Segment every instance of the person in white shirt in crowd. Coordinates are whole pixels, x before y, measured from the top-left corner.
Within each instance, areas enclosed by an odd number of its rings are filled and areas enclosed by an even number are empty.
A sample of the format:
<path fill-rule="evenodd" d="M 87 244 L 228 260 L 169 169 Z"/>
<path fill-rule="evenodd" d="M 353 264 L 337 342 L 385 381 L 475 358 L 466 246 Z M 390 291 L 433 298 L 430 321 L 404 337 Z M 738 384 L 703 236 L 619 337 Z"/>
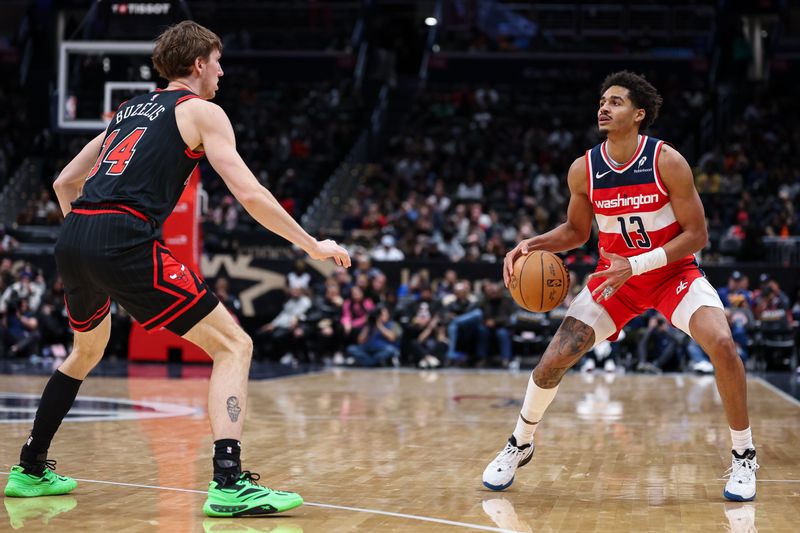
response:
<path fill-rule="evenodd" d="M 373 260 L 378 261 L 401 261 L 406 257 L 400 249 L 395 246 L 395 238 L 391 235 L 387 234 L 382 237 L 379 245 L 374 248 L 371 255 Z"/>

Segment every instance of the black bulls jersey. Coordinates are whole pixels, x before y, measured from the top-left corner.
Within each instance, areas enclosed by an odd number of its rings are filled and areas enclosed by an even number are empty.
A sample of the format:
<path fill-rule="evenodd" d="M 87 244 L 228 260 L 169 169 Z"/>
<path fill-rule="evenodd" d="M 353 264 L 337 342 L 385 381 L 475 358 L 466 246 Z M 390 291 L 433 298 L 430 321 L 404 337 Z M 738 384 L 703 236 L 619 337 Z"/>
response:
<path fill-rule="evenodd" d="M 109 124 L 99 157 L 89 174 L 81 196 L 72 203 L 73 207 L 87 207 L 105 204 L 120 204 L 136 209 L 150 218 L 156 225 L 161 226 L 172 211 L 184 189 L 190 175 L 204 152 L 193 152 L 184 142 L 177 127 L 175 112 L 177 105 L 189 99 L 200 97 L 187 90 L 157 90 L 133 98 L 122 104 Z"/>

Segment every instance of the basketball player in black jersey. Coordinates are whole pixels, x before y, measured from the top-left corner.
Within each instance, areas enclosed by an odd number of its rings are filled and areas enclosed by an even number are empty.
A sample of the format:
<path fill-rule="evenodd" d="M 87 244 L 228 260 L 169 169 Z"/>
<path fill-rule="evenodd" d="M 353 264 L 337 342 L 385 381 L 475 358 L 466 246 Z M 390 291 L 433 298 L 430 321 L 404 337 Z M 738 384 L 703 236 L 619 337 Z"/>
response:
<path fill-rule="evenodd" d="M 4 494 L 19 497 L 64 494 L 76 488 L 74 479 L 54 474 L 55 461 L 47 460 L 48 448 L 57 429 L 73 403 L 83 379 L 100 360 L 110 335 L 109 298 L 115 299 L 147 329 L 165 328 L 202 347 L 215 361 L 210 381 L 208 411 L 215 443 L 213 463 L 214 473 L 204 511 L 208 516 L 244 516 L 286 511 L 303 503 L 298 494 L 270 490 L 255 483 L 259 476 L 241 470 L 239 441 L 247 405 L 247 383 L 253 343 L 247 334 L 237 325 L 200 276 L 174 258 L 160 239 L 160 228 L 176 204 L 199 158 L 206 157 L 238 200 L 257 222 L 302 248 L 314 259 L 332 259 L 337 265 L 350 267 L 349 253 L 331 240 L 317 241 L 304 231 L 257 180 L 237 153 L 233 129 L 225 111 L 209 101 L 215 96 L 223 72 L 220 63 L 222 45 L 217 35 L 192 21 L 185 21 L 164 31 L 156 40 L 152 61 L 161 76 L 170 81 L 166 89 L 139 96 L 122 104 L 105 131 L 96 137 L 63 169 L 54 186 L 65 220 L 55 251 L 57 265 L 64 282 L 69 319 L 74 332 L 74 349 L 45 386 L 31 434 L 21 450 L 20 464 L 13 467 Z"/>

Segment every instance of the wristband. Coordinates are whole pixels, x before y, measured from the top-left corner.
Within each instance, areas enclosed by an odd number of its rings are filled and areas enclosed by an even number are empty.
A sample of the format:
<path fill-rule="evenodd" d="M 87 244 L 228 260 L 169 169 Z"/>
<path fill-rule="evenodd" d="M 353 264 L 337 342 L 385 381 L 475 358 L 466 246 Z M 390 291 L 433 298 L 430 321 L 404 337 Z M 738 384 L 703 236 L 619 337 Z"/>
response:
<path fill-rule="evenodd" d="M 664 266 L 667 264 L 667 258 L 666 253 L 662 246 L 645 253 L 628 257 L 633 275 L 639 275 Z"/>

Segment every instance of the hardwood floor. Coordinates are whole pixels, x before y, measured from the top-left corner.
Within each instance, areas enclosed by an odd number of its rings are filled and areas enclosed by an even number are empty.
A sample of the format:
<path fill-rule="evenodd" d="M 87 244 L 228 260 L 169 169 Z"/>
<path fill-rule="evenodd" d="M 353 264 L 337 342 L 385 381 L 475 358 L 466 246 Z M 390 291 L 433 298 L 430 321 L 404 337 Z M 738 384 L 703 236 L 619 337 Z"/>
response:
<path fill-rule="evenodd" d="M 249 410 L 243 443 L 243 467 L 260 473 L 264 485 L 301 492 L 307 503 L 294 511 L 269 518 L 226 520 L 204 518 L 201 509 L 211 470 L 212 440 L 205 412 L 206 379 L 89 378 L 84 384 L 71 416 L 61 427 L 49 454 L 58 461 L 58 472 L 82 479 L 73 495 L 34 499 L 5 498 L 0 510 L 0 530 L 79 532 L 108 531 L 307 533 L 357 531 L 380 532 L 510 531 L 533 532 L 691 531 L 794 532 L 800 519 L 800 403 L 778 394 L 758 378 L 749 381 L 749 406 L 760 468 L 757 501 L 745 504 L 726 503 L 722 496 L 725 469 L 730 465 L 730 438 L 712 376 L 567 376 L 537 433 L 535 459 L 518 473 L 514 486 L 502 493 L 489 492 L 481 484 L 481 471 L 502 447 L 513 428 L 528 375 L 496 372 L 438 372 L 345 370 L 250 382 Z M 46 377 L 0 376 L 0 484 L 16 461 Z"/>

